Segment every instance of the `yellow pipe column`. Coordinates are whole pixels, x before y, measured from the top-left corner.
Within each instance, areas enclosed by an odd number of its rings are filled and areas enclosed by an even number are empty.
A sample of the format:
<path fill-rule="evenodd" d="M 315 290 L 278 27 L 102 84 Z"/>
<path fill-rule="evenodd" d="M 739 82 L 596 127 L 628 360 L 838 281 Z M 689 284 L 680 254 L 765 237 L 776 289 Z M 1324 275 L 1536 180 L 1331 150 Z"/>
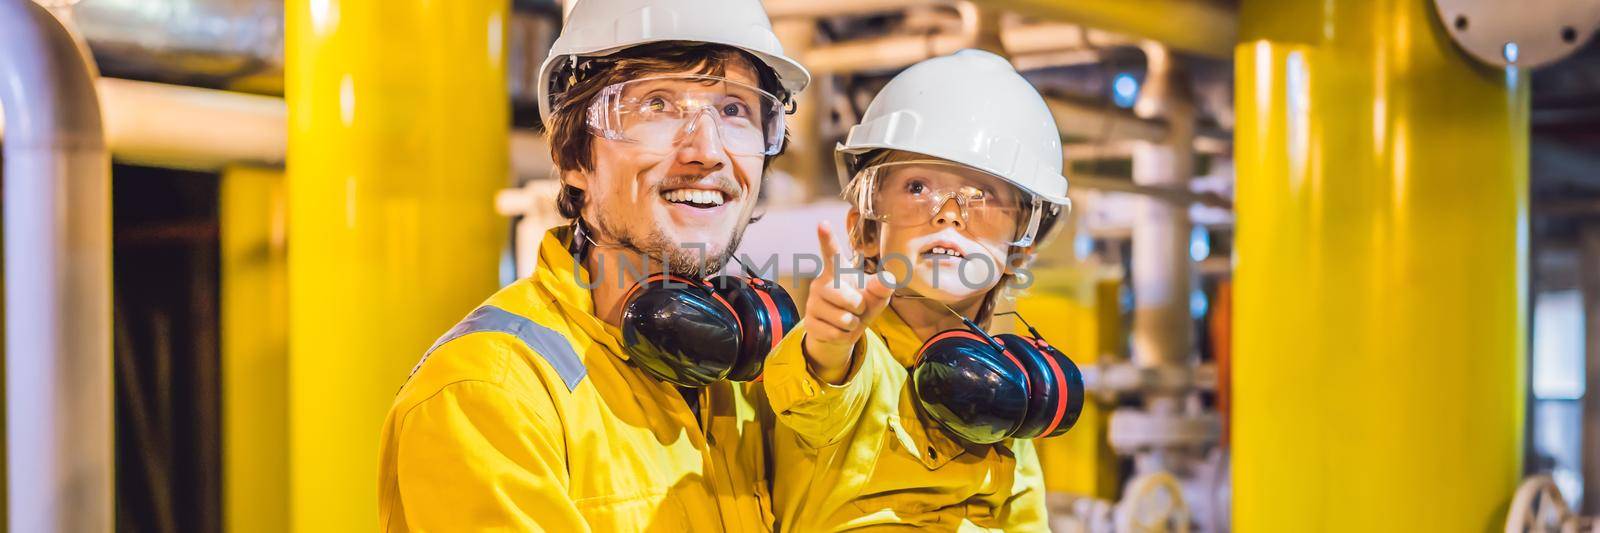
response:
<path fill-rule="evenodd" d="M 287 3 L 286 90 L 289 118 L 288 190 L 289 206 L 289 339 L 290 526 L 295 531 L 375 531 L 379 434 L 386 411 L 407 373 L 431 343 L 495 289 L 503 229 L 493 210 L 494 191 L 508 183 L 508 107 L 503 38 L 510 7 L 508 0 L 292 0 Z"/>
<path fill-rule="evenodd" d="M 1477 65 L 1453 46 L 1425 0 L 1246 0 L 1242 5 L 1236 60 L 1237 233 L 1233 441 L 1234 525 L 1240 533 L 1295 531 L 1359 532 L 1496 531 L 1521 473 L 1527 263 L 1529 94 L 1525 72 Z"/>
<path fill-rule="evenodd" d="M 286 241 L 287 227 L 287 202 L 282 171 L 249 167 L 230 167 L 223 172 L 220 191 L 221 311 L 223 497 L 225 530 L 231 533 L 267 533 L 287 531 L 289 515 L 287 394 L 288 333 Z"/>

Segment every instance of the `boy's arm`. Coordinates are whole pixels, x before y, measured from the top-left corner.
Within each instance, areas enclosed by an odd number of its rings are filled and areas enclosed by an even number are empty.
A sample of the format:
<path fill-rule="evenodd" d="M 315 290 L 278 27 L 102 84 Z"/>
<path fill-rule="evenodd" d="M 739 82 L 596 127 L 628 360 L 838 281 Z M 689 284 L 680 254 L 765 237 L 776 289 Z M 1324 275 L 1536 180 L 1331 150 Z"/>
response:
<path fill-rule="evenodd" d="M 888 349 L 879 336 L 869 330 L 857 345 L 842 382 L 836 385 L 820 380 L 812 370 L 804 351 L 804 339 L 807 329 L 803 319 L 782 341 L 766 363 L 764 379 L 770 403 L 778 421 L 796 432 L 808 447 L 819 448 L 834 444 L 854 427 L 872 393 Z"/>

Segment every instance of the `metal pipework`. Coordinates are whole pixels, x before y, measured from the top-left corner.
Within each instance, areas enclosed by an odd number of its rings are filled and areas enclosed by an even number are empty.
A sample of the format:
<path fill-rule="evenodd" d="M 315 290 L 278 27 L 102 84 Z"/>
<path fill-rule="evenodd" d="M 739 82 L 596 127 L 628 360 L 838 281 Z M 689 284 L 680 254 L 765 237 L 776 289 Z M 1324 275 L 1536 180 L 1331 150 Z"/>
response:
<path fill-rule="evenodd" d="M 289 450 L 291 531 L 363 531 L 371 528 L 379 496 L 374 483 L 379 457 L 372 451 L 396 388 L 433 340 L 496 289 L 505 221 L 492 212 L 495 192 L 509 183 L 509 104 L 504 37 L 511 2 L 341 0 L 337 2 L 299 1 L 288 3 L 287 88 L 289 156 L 287 162 L 289 313 Z"/>
<path fill-rule="evenodd" d="M 1232 369 L 1234 530 L 1243 533 L 1296 530 L 1313 523 L 1321 530 L 1365 533 L 1497 530 L 1522 474 L 1529 270 L 1529 84 L 1525 70 L 1484 68 L 1456 48 L 1433 17 L 1431 4 L 1406 0 L 1244 0 L 1236 61 L 1237 217 Z"/>
<path fill-rule="evenodd" d="M 769 16 L 774 19 L 791 18 L 812 18 L 870 14 L 899 11 L 912 8 L 955 4 L 954 0 L 764 0 L 763 4 Z"/>
<path fill-rule="evenodd" d="M 1098 59 L 1098 48 L 1136 44 L 1137 40 L 1113 33 L 1062 23 L 1025 23 L 1015 16 L 998 17 L 996 10 L 971 2 L 950 4 L 958 13 L 960 22 L 957 30 L 916 35 L 894 35 L 848 41 L 814 48 L 804 53 L 806 65 L 815 72 L 844 73 L 868 70 L 887 70 L 901 68 L 929 58 L 950 54 L 964 48 L 1000 48 L 1020 68 L 1039 68 L 1052 65 L 1091 62 Z"/>
<path fill-rule="evenodd" d="M 1206 0 L 1144 0 L 1133 2 L 1122 0 L 991 0 L 985 6 L 1011 11 L 1038 19 L 1072 23 L 1126 35 L 1158 41 L 1175 49 L 1217 58 L 1229 58 L 1232 53 L 1238 26 L 1237 15 L 1232 9 Z"/>
<path fill-rule="evenodd" d="M 198 170 L 217 170 L 231 163 L 245 163 L 275 165 L 283 163 L 287 142 L 285 133 L 286 113 L 282 100 L 277 98 L 206 89 L 115 79 L 101 79 L 98 83 L 101 105 L 105 115 L 106 143 L 119 160 L 137 164 Z"/>
<path fill-rule="evenodd" d="M 5 331 L 8 530 L 21 532 L 111 531 L 113 482 L 110 195 L 109 165 L 94 82 L 97 74 L 85 51 L 53 15 L 30 0 L 0 0 L 0 32 L 6 43 L 0 50 L 0 102 L 4 103 L 8 135 L 4 143 Z"/>
<path fill-rule="evenodd" d="M 284 0 L 82 0 L 72 7 L 75 22 L 98 57 L 127 71 L 121 74 L 168 81 L 217 85 L 247 77 L 263 78 L 269 87 L 280 90 L 284 55 Z"/>
<path fill-rule="evenodd" d="M 286 114 L 282 99 L 217 90 L 107 78 L 95 80 L 102 120 L 106 147 L 118 161 L 142 165 L 204 171 L 218 170 L 230 163 L 248 163 L 262 165 L 281 165 L 286 151 Z M 0 126 L 0 139 L 5 138 L 5 128 Z"/>
<path fill-rule="evenodd" d="M 1182 365 L 1191 361 L 1194 335 L 1189 303 L 1193 272 L 1188 252 L 1191 224 L 1186 207 L 1143 196 L 1137 203 L 1133 240 L 1132 284 L 1134 289 L 1133 354 L 1135 362 L 1145 366 Z M 1133 153 L 1133 182 L 1144 187 L 1186 190 L 1194 172 L 1193 152 L 1195 111 L 1185 92 L 1175 85 L 1178 73 L 1169 52 L 1161 45 L 1144 46 L 1148 67 L 1147 84 L 1135 105 L 1135 111 L 1145 119 L 1164 118 L 1167 128 L 1158 142 L 1136 141 Z"/>
<path fill-rule="evenodd" d="M 1217 368 L 1210 364 L 1191 366 L 1141 366 L 1129 363 L 1115 362 L 1102 362 L 1097 364 L 1083 366 L 1082 371 L 1087 391 L 1106 403 L 1113 403 L 1123 396 L 1133 394 L 1173 394 L 1197 390 L 1207 391 L 1217 389 Z"/>
<path fill-rule="evenodd" d="M 253 93 L 282 94 L 284 82 L 285 36 L 285 0 L 78 0 L 71 9 L 76 26 L 101 62 L 118 68 L 109 75 L 179 84 L 220 87 Z M 518 0 L 517 5 L 524 11 L 512 15 L 508 32 L 508 57 L 513 58 L 509 80 L 515 100 L 533 102 L 535 71 L 553 37 L 551 18 L 527 12 L 556 9 L 554 0 Z"/>
<path fill-rule="evenodd" d="M 979 47 L 983 32 L 982 11 L 972 1 L 955 4 L 960 22 L 957 31 L 929 33 L 925 35 L 891 36 L 861 39 L 812 48 L 804 53 L 805 65 L 815 73 L 845 73 L 870 70 L 885 70 L 901 68 L 926 59 L 950 54 L 962 49 Z"/>
<path fill-rule="evenodd" d="M 1126 111 L 1092 103 L 1057 97 L 1046 96 L 1046 103 L 1062 135 L 1067 138 L 1106 140 L 1131 140 L 1145 142 L 1160 142 L 1168 137 L 1168 126 L 1161 120 L 1142 118 Z"/>
<path fill-rule="evenodd" d="M 101 77 L 96 81 L 106 137 L 105 145 L 116 160 L 134 164 L 202 171 L 219 171 L 234 163 L 272 167 L 283 165 L 287 149 L 287 110 L 283 99 L 235 92 Z M 519 180 L 552 178 L 554 169 L 547 141 L 541 136 L 528 130 L 513 130 L 509 137 L 510 168 Z M 0 139 L 4 139 L 4 126 L 0 123 Z"/>

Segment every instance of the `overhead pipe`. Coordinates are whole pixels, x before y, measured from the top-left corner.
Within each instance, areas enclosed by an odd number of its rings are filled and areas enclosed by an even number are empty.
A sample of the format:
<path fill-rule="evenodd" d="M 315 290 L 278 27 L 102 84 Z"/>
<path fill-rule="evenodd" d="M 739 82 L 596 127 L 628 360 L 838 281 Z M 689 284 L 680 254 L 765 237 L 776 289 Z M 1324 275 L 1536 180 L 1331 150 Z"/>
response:
<path fill-rule="evenodd" d="M 959 30 L 916 35 L 895 35 L 847 41 L 813 48 L 805 54 L 805 63 L 815 72 L 840 73 L 901 68 L 929 58 L 949 54 L 964 48 L 984 47 L 984 16 L 995 10 L 987 7 L 979 8 L 973 1 L 952 4 L 959 14 Z M 997 44 L 1019 69 L 1097 61 L 1097 48 L 1139 44 L 1137 40 L 1123 35 L 1061 23 L 1019 23 L 1015 17 L 1007 17 L 1008 23 L 998 26 Z"/>
<path fill-rule="evenodd" d="M 287 112 L 283 98 L 174 85 L 107 78 L 96 80 L 106 139 L 105 145 L 117 161 L 140 165 L 201 171 L 219 171 L 232 164 L 279 166 L 285 162 L 287 141 Z M 527 130 L 514 130 L 510 137 L 509 149 L 512 173 L 521 180 L 551 178 L 554 164 L 550 161 L 548 143 L 542 136 Z M 5 128 L 0 124 L 0 139 L 4 138 Z"/>
<path fill-rule="evenodd" d="M 4 105 L 9 134 L 4 143 L 5 392 L 8 530 L 23 532 L 111 531 L 113 522 L 113 429 L 111 329 L 110 178 L 95 84 L 96 72 L 84 49 L 49 11 L 30 0 L 0 0 L 0 32 L 7 44 L 0 48 L 0 100 Z"/>
<path fill-rule="evenodd" d="M 1063 149 L 1067 162 L 1117 159 L 1131 159 L 1136 141 L 1124 139 L 1100 140 L 1108 136 L 1103 135 L 1097 138 L 1086 138 L 1080 142 L 1064 144 Z M 1222 136 L 1227 132 L 1197 132 L 1193 148 L 1194 152 L 1199 155 L 1225 155 L 1232 151 L 1232 143 Z M 1154 123 L 1163 127 L 1162 123 Z"/>
<path fill-rule="evenodd" d="M 1224 209 L 1232 209 L 1234 203 L 1228 199 L 1214 193 L 1192 191 L 1185 188 L 1176 188 L 1168 186 L 1159 186 L 1143 185 L 1121 178 L 1073 173 L 1070 180 L 1074 187 L 1097 190 L 1134 194 L 1162 201 L 1179 208 L 1186 208 L 1191 205 L 1200 205 Z"/>
<path fill-rule="evenodd" d="M 1097 104 L 1058 97 L 1046 96 L 1046 103 L 1062 135 L 1069 138 L 1103 140 L 1159 142 L 1167 137 L 1168 129 L 1163 121 L 1141 118 L 1127 111 Z"/>
<path fill-rule="evenodd" d="M 100 79 L 97 85 L 104 114 L 107 145 L 119 160 L 135 164 L 196 170 L 218 170 L 231 163 L 246 163 L 276 165 L 283 163 L 287 142 L 285 131 L 286 113 L 282 99 L 234 92 L 115 79 Z"/>
<path fill-rule="evenodd" d="M 981 9 L 971 2 L 955 4 L 960 19 L 959 30 L 952 32 L 932 32 L 924 35 L 892 36 L 861 39 L 812 48 L 804 54 L 805 64 L 814 73 L 836 74 L 862 71 L 898 69 L 931 58 L 950 54 L 963 49 L 978 47 L 983 36 Z"/>
<path fill-rule="evenodd" d="M 282 94 L 285 50 L 284 0 L 81 0 L 71 7 L 75 26 L 104 65 L 116 67 L 108 75 L 177 84 L 213 87 L 263 94 Z M 516 101 L 533 102 L 537 68 L 553 37 L 554 25 L 545 13 L 555 12 L 558 3 L 553 0 L 516 0 L 519 11 L 510 16 L 507 56 L 513 60 L 508 78 Z"/>
<path fill-rule="evenodd" d="M 986 6 L 1011 11 L 1037 19 L 1071 23 L 1134 37 L 1154 40 L 1174 49 L 1220 59 L 1231 58 L 1238 29 L 1238 17 L 1234 9 L 1206 0 L 1142 0 L 1135 2 L 1124 0 L 991 0 Z"/>
<path fill-rule="evenodd" d="M 764 0 L 763 4 L 769 16 L 774 19 L 793 18 L 815 18 L 893 12 L 914 8 L 947 5 L 954 5 L 954 0 Z"/>
<path fill-rule="evenodd" d="M 1018 22 L 1004 26 L 1001 35 L 1002 42 L 1007 53 L 1016 56 L 1063 51 L 1088 50 L 1105 47 L 1126 46 L 1138 45 L 1138 40 L 1127 36 L 1074 24 L 1055 22 L 1023 23 Z"/>
<path fill-rule="evenodd" d="M 159 80 L 166 82 L 208 85 L 232 85 L 235 80 L 254 77 L 257 88 L 269 92 L 281 92 L 284 55 L 284 0 L 83 0 L 71 7 L 75 24 L 101 62 L 120 69 L 109 74 Z"/>

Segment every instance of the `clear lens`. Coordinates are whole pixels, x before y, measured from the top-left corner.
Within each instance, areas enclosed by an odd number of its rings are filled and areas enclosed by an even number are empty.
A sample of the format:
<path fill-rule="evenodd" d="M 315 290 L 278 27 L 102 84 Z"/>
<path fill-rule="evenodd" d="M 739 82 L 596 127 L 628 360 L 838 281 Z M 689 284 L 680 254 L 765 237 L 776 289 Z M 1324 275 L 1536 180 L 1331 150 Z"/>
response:
<path fill-rule="evenodd" d="M 935 161 L 918 161 L 882 164 L 864 169 L 857 179 L 864 217 L 893 226 L 906 227 L 927 224 L 940 214 L 957 217 L 972 236 L 1001 239 L 1020 247 L 1031 243 L 1040 213 L 1038 200 L 999 178 L 961 165 Z"/>
<path fill-rule="evenodd" d="M 756 87 L 715 76 L 666 76 L 627 81 L 609 86 L 602 90 L 588 110 L 588 125 L 592 132 L 604 138 L 637 143 L 646 147 L 669 150 L 709 125 L 716 128 L 717 137 L 726 151 L 739 155 L 775 155 L 781 149 L 785 123 L 785 106 L 777 97 Z"/>

